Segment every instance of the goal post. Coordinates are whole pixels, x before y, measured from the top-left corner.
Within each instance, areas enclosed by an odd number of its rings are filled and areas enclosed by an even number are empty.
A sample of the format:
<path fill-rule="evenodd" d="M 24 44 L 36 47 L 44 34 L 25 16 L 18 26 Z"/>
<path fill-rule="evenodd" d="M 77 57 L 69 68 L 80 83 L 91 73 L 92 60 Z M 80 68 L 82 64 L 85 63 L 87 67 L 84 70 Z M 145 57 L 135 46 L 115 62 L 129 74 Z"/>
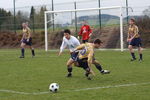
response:
<path fill-rule="evenodd" d="M 118 18 L 119 16 L 119 22 L 118 20 L 119 25 L 120 29 L 119 27 L 120 31 L 119 29 L 120 33 L 120 44 L 119 42 L 120 46 L 120 50 L 123 51 L 124 49 L 124 43 L 123 36 L 124 38 L 123 33 L 123 14 L 122 9 L 125 7 L 117 6 L 111 6 L 113 7 L 108 7 L 94 8 L 79 9 L 69 10 L 64 10 L 50 11 L 45 11 L 45 15 L 44 13 L 45 17 L 44 16 L 45 20 L 45 51 L 48 51 L 48 44 L 49 46 L 48 37 L 48 30 L 49 26 L 48 28 L 48 23 L 51 23 L 56 21 L 55 17 L 53 20 L 52 18 L 54 17 L 52 17 L 49 19 L 48 20 L 49 16 L 53 16 L 61 13 L 66 13 L 66 15 L 63 15 L 66 17 L 63 17 L 67 19 L 67 12 L 68 14 L 71 13 L 71 14 L 76 12 L 76 13 L 80 12 L 84 12 L 84 11 L 88 12 L 86 11 L 90 12 L 94 11 L 105 10 L 118 9 L 119 11 Z M 60 20 L 64 20 L 66 19 L 62 19 Z"/>

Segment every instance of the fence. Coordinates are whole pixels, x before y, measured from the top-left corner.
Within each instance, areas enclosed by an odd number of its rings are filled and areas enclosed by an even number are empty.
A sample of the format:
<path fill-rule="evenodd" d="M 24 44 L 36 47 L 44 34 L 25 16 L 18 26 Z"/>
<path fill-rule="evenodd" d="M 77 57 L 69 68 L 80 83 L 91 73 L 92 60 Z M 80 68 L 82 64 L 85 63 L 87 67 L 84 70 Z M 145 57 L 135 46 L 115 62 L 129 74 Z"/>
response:
<path fill-rule="evenodd" d="M 44 11 L 49 10 L 62 10 L 88 8 L 98 7 L 115 6 L 119 6 L 117 5 L 125 6 L 129 6 L 133 8 L 134 12 L 130 12 L 132 11 L 130 9 L 126 9 L 125 13 L 124 11 L 128 21 L 128 17 L 131 16 L 141 15 L 145 14 L 143 10 L 148 9 L 148 3 L 141 4 L 145 1 L 127 0 L 88 0 L 69 2 L 71 0 L 68 0 L 68 2 L 60 3 L 56 3 L 52 0 L 13 0 L 12 5 L 14 5 L 10 8 L 0 9 L 1 14 L 0 19 L 0 31 L 4 31 L 4 30 L 16 32 L 20 32 L 21 28 L 21 23 L 26 21 L 30 23 L 30 26 L 33 32 L 38 31 L 44 31 Z M 101 23 L 102 25 L 101 9 L 99 12 L 100 16 L 99 19 L 99 23 L 100 27 L 102 26 Z M 140 2 L 135 6 L 134 2 Z M 55 29 L 53 26 L 53 30 Z"/>

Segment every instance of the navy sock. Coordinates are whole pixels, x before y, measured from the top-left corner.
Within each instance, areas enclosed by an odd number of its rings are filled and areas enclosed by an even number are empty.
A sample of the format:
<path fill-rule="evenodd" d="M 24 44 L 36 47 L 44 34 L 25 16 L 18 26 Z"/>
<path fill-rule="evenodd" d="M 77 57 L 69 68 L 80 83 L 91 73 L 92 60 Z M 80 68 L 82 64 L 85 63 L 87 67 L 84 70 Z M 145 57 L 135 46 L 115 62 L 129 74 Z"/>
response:
<path fill-rule="evenodd" d="M 24 48 L 22 48 L 21 51 L 22 56 L 24 56 L 24 52 L 25 52 Z"/>
<path fill-rule="evenodd" d="M 33 48 L 32 51 L 32 55 L 35 56 L 35 53 Z"/>
<path fill-rule="evenodd" d="M 67 68 L 68 72 L 71 73 L 72 71 L 72 67 L 70 66 L 68 67 Z"/>
<path fill-rule="evenodd" d="M 100 72 L 103 71 L 102 68 L 103 67 L 99 64 L 95 64 L 95 66 Z"/>
<path fill-rule="evenodd" d="M 136 59 L 135 56 L 135 54 L 133 53 L 131 53 L 132 58 L 135 59 Z"/>
<path fill-rule="evenodd" d="M 141 54 L 139 54 L 141 61 L 143 59 L 143 55 Z"/>

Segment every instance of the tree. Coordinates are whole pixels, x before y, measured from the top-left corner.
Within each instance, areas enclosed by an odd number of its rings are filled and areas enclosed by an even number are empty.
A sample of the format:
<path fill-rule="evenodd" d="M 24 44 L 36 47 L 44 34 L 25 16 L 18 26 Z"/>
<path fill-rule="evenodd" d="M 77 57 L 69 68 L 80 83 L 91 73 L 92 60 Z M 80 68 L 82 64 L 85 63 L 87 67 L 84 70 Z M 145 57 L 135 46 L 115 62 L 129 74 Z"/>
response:
<path fill-rule="evenodd" d="M 32 23 L 31 26 L 33 28 L 33 32 L 35 28 L 35 22 L 34 17 L 35 19 L 35 13 L 36 15 L 35 10 L 33 6 L 31 7 L 30 18 L 30 22 Z"/>
<path fill-rule="evenodd" d="M 4 30 L 7 29 L 7 30 L 13 28 L 11 27 L 12 25 L 12 21 L 10 20 L 14 17 L 13 16 L 10 11 L 6 11 L 6 10 L 0 8 L 0 30 Z"/>
<path fill-rule="evenodd" d="M 143 11 L 143 14 L 149 17 L 150 17 L 150 5 L 148 8 Z"/>
<path fill-rule="evenodd" d="M 46 7 L 41 7 L 40 11 L 36 14 L 36 20 L 35 18 L 36 22 L 37 24 L 38 22 L 38 28 L 44 28 L 44 12 L 47 11 Z"/>

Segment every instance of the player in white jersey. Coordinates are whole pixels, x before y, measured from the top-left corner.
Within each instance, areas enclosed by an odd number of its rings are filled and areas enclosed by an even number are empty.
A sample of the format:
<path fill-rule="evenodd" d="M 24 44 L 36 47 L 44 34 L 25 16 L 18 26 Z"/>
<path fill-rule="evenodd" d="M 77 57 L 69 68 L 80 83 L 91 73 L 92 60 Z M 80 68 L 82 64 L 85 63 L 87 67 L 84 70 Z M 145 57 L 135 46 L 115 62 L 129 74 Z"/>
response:
<path fill-rule="evenodd" d="M 71 72 L 72 74 L 72 66 L 75 61 L 73 58 L 77 58 L 75 57 L 79 54 L 77 53 L 78 54 L 73 53 L 73 52 L 77 46 L 81 45 L 80 44 L 79 40 L 75 37 L 71 35 L 71 31 L 69 29 L 65 29 L 64 31 L 64 35 L 61 47 L 60 48 L 59 56 L 62 54 L 63 50 L 67 47 L 70 51 L 71 57 L 67 62 L 67 68 L 68 72 L 67 77 L 71 77 L 72 76 Z"/>

